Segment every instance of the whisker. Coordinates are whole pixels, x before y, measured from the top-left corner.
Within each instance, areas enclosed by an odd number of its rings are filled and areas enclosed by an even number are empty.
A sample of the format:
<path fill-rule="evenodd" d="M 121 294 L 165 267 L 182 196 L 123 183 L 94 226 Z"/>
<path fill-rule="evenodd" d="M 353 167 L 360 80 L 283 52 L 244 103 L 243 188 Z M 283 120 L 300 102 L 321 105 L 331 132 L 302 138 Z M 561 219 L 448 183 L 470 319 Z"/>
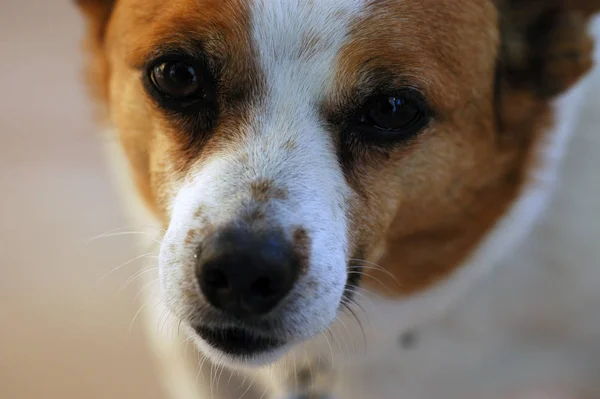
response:
<path fill-rule="evenodd" d="M 183 340 L 179 343 L 182 345 L 185 344 L 185 351 L 187 351 L 190 343 L 192 339 L 190 336 L 182 336 Z"/>
<path fill-rule="evenodd" d="M 362 335 L 363 341 L 363 348 L 366 352 L 367 346 L 367 338 L 365 330 L 363 325 L 359 317 L 358 316 L 351 307 L 352 303 L 351 301 L 347 301 L 343 302 L 344 309 L 349 311 L 352 317 L 356 322 L 358 325 Z"/>
<path fill-rule="evenodd" d="M 129 332 L 130 336 L 133 330 L 133 326 L 136 319 L 145 307 L 149 304 L 150 300 L 148 300 L 143 304 L 135 314 L 130 324 L 129 328 Z"/>
<path fill-rule="evenodd" d="M 386 269 L 382 266 L 378 264 L 364 259 L 356 258 L 349 258 L 350 261 L 360 262 L 369 265 L 373 266 L 372 267 L 384 270 Z"/>
<path fill-rule="evenodd" d="M 287 385 L 287 381 L 291 378 L 290 375 L 290 363 L 291 363 L 290 359 L 291 355 L 290 354 L 286 354 L 285 358 L 284 356 L 284 361 L 281 362 L 282 368 L 282 373 L 283 379 Z"/>
<path fill-rule="evenodd" d="M 335 368 L 334 354 L 332 346 L 328 338 L 325 333 L 322 333 L 322 334 L 325 339 L 328 346 L 330 350 L 331 360 L 332 366 L 332 370 L 336 369 Z"/>
<path fill-rule="evenodd" d="M 346 325 L 341 318 L 338 318 L 338 320 L 342 325 L 346 331 L 349 340 L 352 345 L 352 351 L 351 355 L 349 352 L 349 356 L 351 356 L 350 360 L 354 359 L 354 358 L 356 354 L 356 349 L 354 345 L 354 343 L 352 339 L 352 335 L 350 331 L 347 327 Z M 348 346 L 349 346 L 346 340 L 343 335 L 341 336 L 343 340 L 347 350 L 349 350 Z"/>
<path fill-rule="evenodd" d="M 294 353 L 293 364 L 295 386 L 294 390 L 295 389 L 294 393 L 297 394 L 299 391 L 298 377 L 297 368 L 297 355 L 298 354 Z"/>
<path fill-rule="evenodd" d="M 141 229 L 149 229 L 156 230 L 162 233 L 166 233 L 166 230 L 157 226 L 147 225 L 128 225 L 120 227 L 109 230 L 87 239 L 84 241 L 94 241 L 95 239 L 102 238 L 113 233 L 120 232 L 124 230 L 133 231 L 142 231 Z M 141 230 L 132 230 L 134 229 L 139 229 Z"/>
<path fill-rule="evenodd" d="M 133 300 L 136 301 L 143 292 L 146 289 L 150 287 L 150 285 L 155 283 L 159 282 L 159 278 L 152 280 L 143 285 L 139 292 L 136 295 Z"/>
<path fill-rule="evenodd" d="M 121 291 L 122 291 L 131 283 L 135 280 L 143 276 L 144 275 L 154 271 L 157 271 L 159 269 L 157 265 L 156 267 L 145 268 L 140 270 L 130 277 L 123 283 L 119 289 Z"/>
<path fill-rule="evenodd" d="M 362 324 L 360 318 L 355 311 L 351 306 L 357 307 L 360 312 L 360 315 L 364 316 L 365 320 L 369 323 L 371 328 L 374 329 L 374 326 L 371 319 L 369 315 L 360 304 L 351 299 L 346 299 L 342 302 L 344 304 L 346 309 L 350 311 L 354 317 L 354 318 L 360 323 L 362 328 Z"/>
<path fill-rule="evenodd" d="M 371 300 L 363 294 L 351 288 L 347 287 L 346 290 L 353 295 L 355 295 L 362 298 L 365 302 L 365 305 L 368 305 L 372 310 L 373 308 L 373 306 Z"/>
<path fill-rule="evenodd" d="M 135 257 L 125 262 L 111 270 L 100 278 L 99 281 L 100 282 L 104 281 L 107 277 L 111 275 L 120 269 L 136 261 L 137 260 L 147 257 L 158 256 L 154 253 L 147 253 Z"/>
<path fill-rule="evenodd" d="M 402 286 L 402 285 L 393 274 L 383 267 L 375 263 L 364 260 L 353 258 L 348 259 L 353 262 L 361 262 L 361 264 L 359 265 L 355 265 L 355 267 L 360 267 L 366 269 L 378 270 L 386 274 L 390 277 L 400 286 Z M 366 264 L 367 266 L 363 265 Z M 349 266 L 352 267 L 354 266 Z"/>
<path fill-rule="evenodd" d="M 107 238 L 112 237 L 132 235 L 143 235 L 155 237 L 157 235 L 148 232 L 140 231 L 127 231 L 123 232 L 119 232 L 107 234 L 104 234 L 94 237 L 93 238 L 83 242 L 83 245 L 86 246 L 99 239 Z M 162 244 L 162 241 L 155 239 L 151 240 L 159 244 Z"/>
<path fill-rule="evenodd" d="M 375 281 L 381 285 L 384 289 L 388 291 L 388 293 L 391 293 L 391 289 L 380 280 L 377 278 L 369 274 L 365 273 L 361 271 L 350 271 L 346 274 L 350 275 L 354 274 L 357 275 L 364 276 L 374 280 Z"/>
<path fill-rule="evenodd" d="M 165 338 L 165 334 L 167 326 L 167 322 L 170 315 L 168 310 L 164 309 L 159 319 L 159 330 L 158 332 L 160 337 L 164 340 Z"/>
<path fill-rule="evenodd" d="M 265 389 L 263 393 L 260 397 L 259 399 L 263 399 L 267 393 L 271 384 L 273 377 L 273 367 L 270 367 L 270 375 L 269 380 L 265 387 Z"/>
<path fill-rule="evenodd" d="M 355 287 L 347 287 L 346 289 L 353 294 L 360 296 L 362 298 L 373 308 L 373 304 L 372 299 L 368 298 L 365 294 L 363 294 L 359 291 L 361 288 L 357 286 L 353 286 Z M 382 297 L 375 293 L 368 291 L 362 290 L 364 291 L 371 295 L 373 295 L 378 299 L 384 301 L 383 297 Z"/>
<path fill-rule="evenodd" d="M 339 350 L 341 357 L 341 361 L 342 365 L 345 363 L 344 358 L 344 351 L 341 344 L 339 339 L 338 338 L 333 332 L 330 327 L 329 326 L 327 331 L 332 339 L 332 340 L 337 346 Z"/>
<path fill-rule="evenodd" d="M 229 377 L 225 388 L 229 388 L 231 382 L 233 377 L 236 372 L 236 370 L 232 369 L 231 369 L 227 371 L 229 371 Z"/>
<path fill-rule="evenodd" d="M 317 359 L 316 374 L 314 375 L 318 375 L 320 370 L 321 362 L 321 355 L 319 354 L 317 355 Z"/>
<path fill-rule="evenodd" d="M 196 383 L 198 383 L 198 380 L 201 375 L 202 377 L 202 381 L 203 385 L 206 385 L 206 379 L 204 375 L 203 370 L 204 365 L 207 360 L 207 357 L 200 354 L 200 352 L 198 352 L 198 356 L 202 356 L 202 359 L 199 365 L 199 368 L 198 373 L 196 377 Z"/>
<path fill-rule="evenodd" d="M 164 341 L 165 339 L 165 330 L 170 313 L 168 309 L 164 308 L 163 308 L 158 318 L 158 320 L 156 326 L 156 333 L 160 340 Z M 160 302 L 157 302 L 154 307 L 153 312 L 156 313 L 158 308 L 161 304 Z"/>
<path fill-rule="evenodd" d="M 306 344 L 304 344 L 304 355 L 307 362 L 308 366 L 309 373 L 311 377 L 310 382 L 312 383 L 317 376 L 318 375 L 313 373 L 312 364 L 312 360 L 308 354 L 308 350 L 307 349 Z M 318 374 L 318 369 L 317 372 Z"/>
<path fill-rule="evenodd" d="M 356 286 L 351 288 L 354 288 L 363 292 L 368 295 L 372 295 L 377 299 L 385 302 L 386 300 L 385 298 L 378 294 L 359 286 Z M 371 301 L 372 303 L 372 298 Z"/>
<path fill-rule="evenodd" d="M 209 381 L 210 391 L 210 398 L 213 399 L 214 399 L 214 380 L 213 373 L 214 375 L 215 366 L 214 361 L 211 365 L 210 377 Z"/>
<path fill-rule="evenodd" d="M 124 226 L 112 229 L 109 230 L 99 234 L 87 238 L 80 241 L 82 244 L 86 244 L 86 245 L 96 240 L 104 237 L 111 234 L 120 232 L 124 230 L 130 230 L 135 229 L 135 226 L 129 225 L 128 226 Z"/>
<path fill-rule="evenodd" d="M 218 375 L 216 383 L 216 388 L 219 389 L 221 377 L 224 371 L 225 367 L 224 363 L 222 366 L 221 364 L 221 370 Z"/>
<path fill-rule="evenodd" d="M 243 398 L 251 389 L 255 381 L 256 377 L 257 376 L 254 376 L 251 382 L 246 389 L 238 399 L 243 399 Z"/>
<path fill-rule="evenodd" d="M 243 387 L 247 380 L 249 376 L 249 374 L 250 373 L 246 372 L 244 373 L 244 377 L 242 381 L 236 389 L 236 391 L 240 390 Z M 245 391 L 244 394 L 246 393 Z"/>
<path fill-rule="evenodd" d="M 340 333 L 341 334 L 334 334 L 334 332 L 332 328 L 330 328 L 331 333 L 332 337 L 335 337 L 335 341 L 336 340 L 342 356 L 342 363 L 346 363 L 348 359 L 344 359 L 344 356 L 350 356 L 350 349 L 348 344 L 346 341 L 344 334 Z M 338 314 L 338 317 L 336 318 L 336 322 L 342 322 Z M 344 348 L 342 348 L 342 343 L 344 344 Z"/>

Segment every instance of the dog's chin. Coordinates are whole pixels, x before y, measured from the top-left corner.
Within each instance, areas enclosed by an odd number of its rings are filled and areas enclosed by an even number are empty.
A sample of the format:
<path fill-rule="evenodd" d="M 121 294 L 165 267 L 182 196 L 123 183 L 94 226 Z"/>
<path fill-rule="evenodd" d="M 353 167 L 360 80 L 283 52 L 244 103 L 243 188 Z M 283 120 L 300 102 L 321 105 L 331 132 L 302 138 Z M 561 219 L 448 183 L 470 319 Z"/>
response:
<path fill-rule="evenodd" d="M 203 354 L 216 363 L 221 364 L 225 364 L 231 367 L 240 368 L 255 368 L 269 365 L 274 363 L 283 357 L 294 345 L 293 343 L 276 337 L 258 334 L 239 327 L 219 328 L 219 329 L 200 326 L 193 328 L 196 343 Z"/>

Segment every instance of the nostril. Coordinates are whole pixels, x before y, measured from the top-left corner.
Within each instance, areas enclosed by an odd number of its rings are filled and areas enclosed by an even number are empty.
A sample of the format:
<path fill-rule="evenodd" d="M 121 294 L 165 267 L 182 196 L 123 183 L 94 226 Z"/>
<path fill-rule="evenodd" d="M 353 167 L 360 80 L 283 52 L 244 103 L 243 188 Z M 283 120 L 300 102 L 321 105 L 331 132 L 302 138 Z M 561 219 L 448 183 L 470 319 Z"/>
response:
<path fill-rule="evenodd" d="M 215 290 L 224 291 L 229 289 L 229 280 L 224 272 L 220 270 L 209 270 L 205 271 L 204 280 L 206 284 Z"/>
<path fill-rule="evenodd" d="M 278 294 L 278 290 L 274 285 L 272 280 L 267 277 L 260 277 L 251 285 L 250 289 L 250 293 L 254 296 L 256 296 L 263 299 L 267 299 L 272 297 Z"/>
<path fill-rule="evenodd" d="M 256 316 L 266 314 L 282 301 L 291 290 L 298 276 L 299 263 L 291 244 L 282 235 L 270 234 L 254 235 L 245 231 L 225 230 L 212 237 L 207 238 L 201 246 L 195 269 L 196 277 L 201 294 L 208 303 L 215 308 L 237 316 Z"/>

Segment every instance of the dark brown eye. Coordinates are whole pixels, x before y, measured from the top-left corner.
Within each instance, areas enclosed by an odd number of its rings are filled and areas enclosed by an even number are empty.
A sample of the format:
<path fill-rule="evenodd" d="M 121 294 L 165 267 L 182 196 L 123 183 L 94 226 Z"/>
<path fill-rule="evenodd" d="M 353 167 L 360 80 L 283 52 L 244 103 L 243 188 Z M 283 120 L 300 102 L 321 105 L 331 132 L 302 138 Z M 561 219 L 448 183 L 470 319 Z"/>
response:
<path fill-rule="evenodd" d="M 188 61 L 164 61 L 153 66 L 150 71 L 150 80 L 160 94 L 170 99 L 184 101 L 188 101 L 205 97 L 205 93 L 199 67 L 192 62 Z"/>
<path fill-rule="evenodd" d="M 429 123 L 433 114 L 424 97 L 417 91 L 413 89 L 404 89 L 391 94 L 375 95 L 367 99 L 350 120 L 351 124 L 347 127 L 348 131 L 356 137 L 368 143 L 385 145 L 404 142 L 411 139 L 423 130 Z"/>
<path fill-rule="evenodd" d="M 391 133 L 410 133 L 419 128 L 423 127 L 423 122 L 427 120 L 427 115 L 422 106 L 412 99 L 400 96 L 382 96 L 371 99 L 367 104 L 365 112 L 361 118 L 361 122 L 381 131 Z"/>

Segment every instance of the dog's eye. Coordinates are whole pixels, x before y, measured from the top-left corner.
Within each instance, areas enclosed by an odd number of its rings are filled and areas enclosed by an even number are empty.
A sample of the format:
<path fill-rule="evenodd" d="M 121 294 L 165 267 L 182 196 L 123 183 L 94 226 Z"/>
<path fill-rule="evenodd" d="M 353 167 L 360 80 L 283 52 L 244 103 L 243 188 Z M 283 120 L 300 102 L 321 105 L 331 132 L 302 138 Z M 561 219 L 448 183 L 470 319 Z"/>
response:
<path fill-rule="evenodd" d="M 387 95 L 373 97 L 366 102 L 359 119 L 359 129 L 371 138 L 375 140 L 387 139 L 391 140 L 396 139 L 407 139 L 420 131 L 429 122 L 430 114 L 422 99 L 417 94 L 410 92 L 391 96 Z"/>
<path fill-rule="evenodd" d="M 362 117 L 363 122 L 368 123 L 381 130 L 390 131 L 408 129 L 420 121 L 422 116 L 419 108 L 402 97 L 390 96 L 375 99 L 368 107 L 367 114 Z"/>
<path fill-rule="evenodd" d="M 150 81 L 160 94 L 170 99 L 182 101 L 188 101 L 205 97 L 206 93 L 202 80 L 201 69 L 193 61 L 177 60 L 175 61 L 166 61 L 160 62 L 152 66 L 149 72 Z"/>

